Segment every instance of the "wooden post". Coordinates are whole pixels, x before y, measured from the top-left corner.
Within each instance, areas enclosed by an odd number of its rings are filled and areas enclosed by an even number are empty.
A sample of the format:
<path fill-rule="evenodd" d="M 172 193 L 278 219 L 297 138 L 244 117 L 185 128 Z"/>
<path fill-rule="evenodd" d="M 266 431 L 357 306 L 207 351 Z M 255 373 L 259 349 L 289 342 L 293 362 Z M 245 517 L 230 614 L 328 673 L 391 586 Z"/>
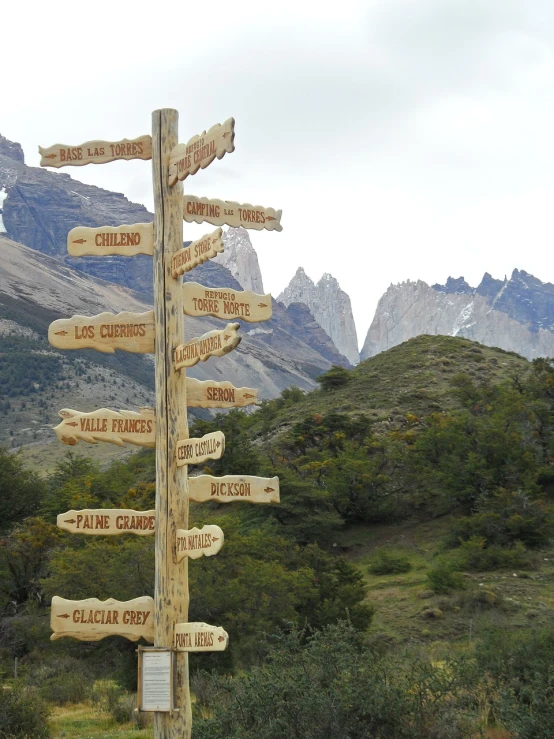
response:
<path fill-rule="evenodd" d="M 168 184 L 168 168 L 171 151 L 178 144 L 178 111 L 169 109 L 155 110 L 152 116 L 152 154 L 155 213 L 154 230 L 154 289 L 155 325 L 156 417 L 156 523 L 155 546 L 156 567 L 155 580 L 155 647 L 173 647 L 175 623 L 188 622 L 189 593 L 188 588 L 188 557 L 177 563 L 175 548 L 177 528 L 188 529 L 188 496 L 187 467 L 177 468 L 176 449 L 178 440 L 188 438 L 186 391 L 186 371 L 174 369 L 173 350 L 184 341 L 183 299 L 181 281 L 172 277 L 171 256 L 183 246 L 183 199 L 181 182 L 170 188 Z M 154 713 L 155 739 L 191 739 L 191 707 L 189 687 L 188 656 L 184 651 L 176 654 L 176 678 L 175 705 L 178 710 L 171 713 Z"/>

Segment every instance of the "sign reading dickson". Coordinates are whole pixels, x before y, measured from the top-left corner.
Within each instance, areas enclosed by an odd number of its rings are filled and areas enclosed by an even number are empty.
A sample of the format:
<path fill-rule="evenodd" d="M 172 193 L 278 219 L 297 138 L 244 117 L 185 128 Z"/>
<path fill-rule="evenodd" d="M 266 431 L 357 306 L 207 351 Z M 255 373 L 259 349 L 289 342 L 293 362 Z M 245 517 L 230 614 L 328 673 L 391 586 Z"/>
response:
<path fill-rule="evenodd" d="M 176 460 L 177 466 L 182 466 L 188 464 L 198 464 L 211 459 L 219 459 L 223 454 L 225 446 L 225 439 L 224 434 L 220 431 L 216 431 L 205 435 L 200 438 L 195 438 L 178 441 L 176 449 Z"/>
<path fill-rule="evenodd" d="M 241 340 L 237 333 L 240 326 L 238 323 L 229 323 L 224 329 L 208 332 L 200 337 L 194 338 L 184 344 L 179 345 L 174 351 L 174 361 L 176 370 L 194 366 L 200 361 L 206 361 L 209 357 L 216 356 L 223 356 L 237 347 Z"/>
<path fill-rule="evenodd" d="M 209 288 L 195 282 L 188 282 L 183 284 L 183 308 L 186 315 L 201 317 L 209 315 L 219 318 L 226 319 L 240 318 L 247 322 L 258 322 L 268 320 L 272 314 L 271 295 L 260 295 L 250 291 L 237 291 L 225 288 Z"/>
<path fill-rule="evenodd" d="M 68 600 L 54 595 L 51 607 L 51 627 L 54 633 L 50 636 L 52 641 L 64 637 L 70 637 L 85 641 L 97 641 L 111 635 L 119 635 L 136 642 L 141 636 L 149 642 L 154 642 L 154 602 L 151 597 L 146 596 L 123 602 L 112 599 L 101 601 L 95 598 L 83 600 Z"/>
<path fill-rule="evenodd" d="M 279 481 L 278 477 L 268 478 L 253 476 L 243 476 L 231 475 L 220 477 L 214 477 L 207 474 L 189 478 L 189 499 L 198 502 L 204 502 L 210 500 L 214 500 L 220 503 L 239 501 L 255 503 L 279 503 L 280 499 Z"/>
<path fill-rule="evenodd" d="M 106 353 L 113 353 L 116 349 L 134 353 L 153 353 L 155 330 L 153 311 L 142 313 L 124 312 L 117 314 L 107 312 L 91 317 L 77 315 L 67 319 L 59 319 L 50 324 L 48 334 L 49 343 L 59 349 L 78 349 L 91 348 Z"/>
<path fill-rule="evenodd" d="M 193 175 L 201 168 L 207 167 L 215 158 L 222 159 L 225 153 L 232 153 L 234 149 L 234 128 L 235 122 L 233 118 L 229 118 L 225 123 L 212 126 L 207 132 L 192 137 L 187 144 L 179 144 L 171 151 L 168 174 L 168 182 L 171 187 L 179 180 L 183 180 L 189 175 Z"/>
<path fill-rule="evenodd" d="M 208 222 L 218 226 L 227 225 L 234 227 L 242 227 L 256 230 L 281 231 L 282 227 L 280 223 L 282 211 L 249 204 L 240 204 L 236 202 L 196 197 L 191 195 L 184 195 L 183 217 L 185 221 L 199 223 Z"/>
<path fill-rule="evenodd" d="M 67 242 L 68 253 L 72 256 L 107 256 L 111 255 L 132 256 L 139 254 L 153 255 L 154 236 L 152 223 L 140 223 L 131 225 L 123 225 L 115 227 L 106 226 L 97 228 L 79 227 L 74 228 L 68 233 Z"/>
<path fill-rule="evenodd" d="M 70 511 L 57 515 L 57 527 L 69 532 L 90 535 L 118 535 L 130 533 L 138 535 L 155 535 L 155 510 L 137 511 L 130 509 L 84 509 Z"/>
<path fill-rule="evenodd" d="M 223 628 L 213 626 L 199 622 L 191 622 L 187 623 L 178 623 L 175 625 L 174 646 L 177 651 L 195 652 L 210 651 L 224 651 L 228 644 L 229 638 L 227 633 Z"/>
<path fill-rule="evenodd" d="M 90 163 L 101 164 L 117 160 L 126 160 L 137 159 L 148 160 L 152 158 L 152 140 L 150 135 L 145 135 L 131 140 L 125 139 L 115 142 L 98 140 L 92 141 L 76 146 L 57 144 L 44 148 L 39 146 L 39 152 L 41 156 L 40 166 L 58 168 L 64 166 L 82 166 Z"/>
<path fill-rule="evenodd" d="M 172 275 L 176 278 L 211 258 L 224 251 L 224 247 L 222 239 L 222 229 L 220 227 L 210 234 L 205 235 L 184 248 L 179 250 L 172 255 Z"/>
<path fill-rule="evenodd" d="M 246 387 L 237 388 L 227 381 L 217 382 L 212 380 L 202 381 L 193 378 L 187 377 L 187 406 L 192 407 L 215 408 L 225 408 L 242 407 L 258 403 L 257 394 L 258 390 Z"/>
<path fill-rule="evenodd" d="M 86 413 L 64 408 L 58 413 L 63 420 L 54 430 L 59 440 L 66 444 L 73 446 L 80 440 L 95 444 L 99 441 L 109 442 L 121 446 L 126 442 L 145 447 L 155 447 L 156 428 L 153 408 L 143 408 L 140 413 L 122 410 L 118 412 L 105 408 Z"/>
<path fill-rule="evenodd" d="M 176 558 L 179 563 L 185 556 L 195 560 L 203 555 L 210 556 L 217 554 L 223 546 L 224 540 L 224 535 L 222 530 L 219 526 L 213 525 L 206 525 L 201 529 L 195 528 L 188 530 L 178 529 L 176 533 Z"/>

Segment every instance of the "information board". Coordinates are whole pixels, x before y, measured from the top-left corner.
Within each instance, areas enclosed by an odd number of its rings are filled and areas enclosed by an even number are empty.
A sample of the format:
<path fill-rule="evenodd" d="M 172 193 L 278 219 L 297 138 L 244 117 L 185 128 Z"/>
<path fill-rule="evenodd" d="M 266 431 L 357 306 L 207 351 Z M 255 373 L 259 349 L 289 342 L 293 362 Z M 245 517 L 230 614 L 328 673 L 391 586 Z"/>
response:
<path fill-rule="evenodd" d="M 171 649 L 145 648 L 139 648 L 139 710 L 145 712 L 157 711 L 170 712 L 173 708 L 173 653 Z"/>

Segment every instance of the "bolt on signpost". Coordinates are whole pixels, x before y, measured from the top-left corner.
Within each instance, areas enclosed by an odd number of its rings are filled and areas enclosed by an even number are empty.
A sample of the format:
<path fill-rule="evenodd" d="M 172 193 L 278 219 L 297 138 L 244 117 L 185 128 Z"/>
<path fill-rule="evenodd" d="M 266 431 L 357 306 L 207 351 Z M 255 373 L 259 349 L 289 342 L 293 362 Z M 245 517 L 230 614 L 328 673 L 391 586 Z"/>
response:
<path fill-rule="evenodd" d="M 220 478 L 204 475 L 188 478 L 188 466 L 223 456 L 226 438 L 219 430 L 196 440 L 189 438 L 186 406 L 208 408 L 242 407 L 257 403 L 257 389 L 233 386 L 230 382 L 201 381 L 186 377 L 186 368 L 233 351 L 240 342 L 238 319 L 256 323 L 271 318 L 271 296 L 228 288 L 212 289 L 193 282 L 183 285 L 180 276 L 224 250 L 221 227 L 183 248 L 183 221 L 281 231 L 281 211 L 254 205 L 182 195 L 182 181 L 234 150 L 234 118 L 218 124 L 182 144 L 178 144 L 178 112 L 166 108 L 152 113 L 152 134 L 119 141 L 92 141 L 78 146 L 56 145 L 40 150 L 42 166 L 59 167 L 135 159 L 152 160 L 155 213 L 154 223 L 71 229 L 66 242 L 71 256 L 152 255 L 154 260 L 154 310 L 143 314 L 106 312 L 90 317 L 78 315 L 51 323 L 48 334 L 50 343 L 61 350 L 91 348 L 108 354 L 118 350 L 139 353 L 155 353 L 156 408 L 114 411 L 105 407 L 89 413 L 68 409 L 60 410 L 61 423 L 54 430 L 64 444 L 109 442 L 120 445 L 127 443 L 156 448 L 156 510 L 98 509 L 72 510 L 58 516 L 57 526 L 74 534 L 97 535 L 155 535 L 155 598 L 145 596 L 129 601 L 87 599 L 74 601 L 54 596 L 51 611 L 52 640 L 67 636 L 90 642 L 115 634 L 135 641 L 142 638 L 156 646 L 139 649 L 139 710 L 154 711 L 155 739 L 188 739 L 191 735 L 191 709 L 187 653 L 224 650 L 230 638 L 222 627 L 189 621 L 188 560 L 217 555 L 224 543 L 224 532 L 215 524 L 189 529 L 189 501 L 279 503 L 279 479 L 229 475 Z M 184 342 L 184 316 L 213 316 L 227 322 L 225 326 Z"/>

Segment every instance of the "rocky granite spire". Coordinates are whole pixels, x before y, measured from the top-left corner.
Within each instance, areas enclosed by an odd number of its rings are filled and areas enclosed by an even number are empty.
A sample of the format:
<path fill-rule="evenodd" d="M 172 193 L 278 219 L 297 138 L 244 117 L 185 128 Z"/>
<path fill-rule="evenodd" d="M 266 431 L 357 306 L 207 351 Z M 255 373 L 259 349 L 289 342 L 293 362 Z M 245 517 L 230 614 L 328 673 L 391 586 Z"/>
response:
<path fill-rule="evenodd" d="M 316 285 L 300 266 L 289 284 L 277 299 L 288 306 L 292 303 L 303 303 L 307 305 L 315 319 L 331 338 L 338 351 L 346 357 L 352 365 L 359 362 L 359 357 L 356 330 L 349 296 L 341 289 L 339 283 L 332 275 L 325 273 Z"/>
<path fill-rule="evenodd" d="M 228 269 L 243 289 L 252 291 L 259 294 L 264 293 L 261 273 L 256 252 L 250 240 L 248 233 L 243 227 L 231 228 L 223 233 L 224 252 L 218 255 L 213 261 L 222 265 Z"/>

